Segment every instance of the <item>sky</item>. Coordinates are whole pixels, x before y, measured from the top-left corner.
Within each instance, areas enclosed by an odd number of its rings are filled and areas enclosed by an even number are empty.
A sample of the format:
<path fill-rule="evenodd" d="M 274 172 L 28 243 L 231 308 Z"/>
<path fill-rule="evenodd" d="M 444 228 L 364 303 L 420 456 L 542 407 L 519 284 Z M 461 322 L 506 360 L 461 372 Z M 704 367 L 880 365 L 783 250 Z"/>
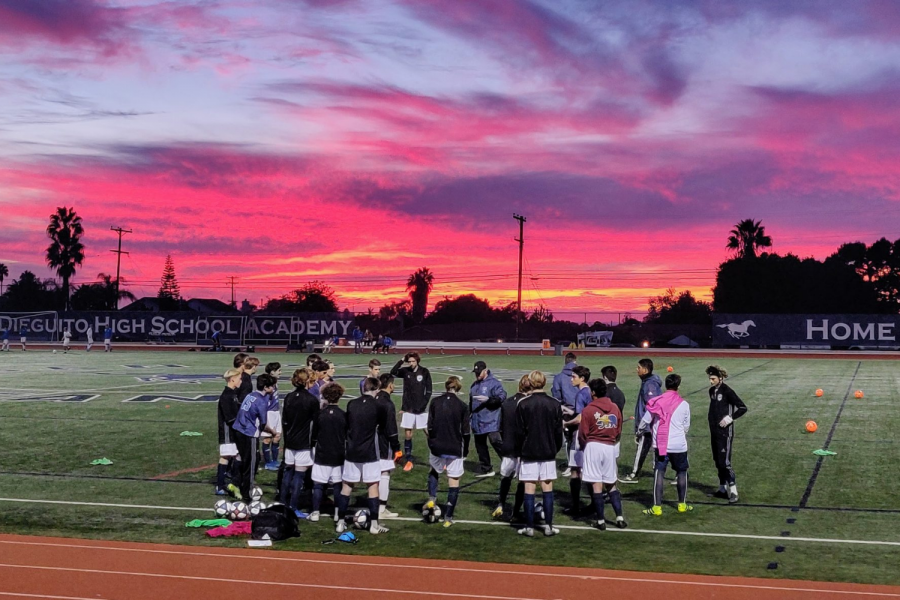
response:
<path fill-rule="evenodd" d="M 741 219 L 761 220 L 777 252 L 825 258 L 843 242 L 897 239 L 900 219 L 900 2 L 889 0 L 616 1 L 462 0 L 144 0 L 0 0 L 0 259 L 14 280 L 25 268 L 50 278 L 44 258 L 47 219 L 57 206 L 72 206 L 84 219 L 86 258 L 73 283 L 91 282 L 100 273 L 116 273 L 114 226 L 133 229 L 123 240 L 122 274 L 135 295 L 156 295 L 166 255 L 171 253 L 184 296 L 231 299 L 230 277 L 235 277 L 235 296 L 256 303 L 318 279 L 336 289 L 340 307 L 360 311 L 404 298 L 406 277 L 421 266 L 436 276 L 431 301 L 471 292 L 500 305 L 516 300 L 518 214 L 525 215 L 523 305 L 529 310 L 543 303 L 561 318 L 645 312 L 648 298 L 675 287 L 709 300 L 718 264 L 727 259 L 727 232 Z"/>

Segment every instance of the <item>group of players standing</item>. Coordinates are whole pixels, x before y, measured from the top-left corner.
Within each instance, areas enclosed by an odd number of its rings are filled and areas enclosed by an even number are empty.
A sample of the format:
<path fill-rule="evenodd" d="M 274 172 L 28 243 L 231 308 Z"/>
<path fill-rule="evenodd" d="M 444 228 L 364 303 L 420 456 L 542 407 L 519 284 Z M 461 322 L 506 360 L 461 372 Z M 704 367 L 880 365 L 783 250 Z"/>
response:
<path fill-rule="evenodd" d="M 272 363 L 251 383 L 260 361 L 243 353 L 235 356 L 233 368 L 225 373 L 226 385 L 218 404 L 220 456 L 216 494 L 232 493 L 249 502 L 261 452 L 267 469 L 277 470 L 277 498 L 300 517 L 318 522 L 327 488 L 334 490 L 336 530 L 342 533 L 354 484 L 365 484 L 371 534 L 389 531 L 380 521 L 398 516 L 387 508 L 392 470 L 402 463 L 404 472 L 414 469 L 413 431 L 425 430 L 429 453 L 428 499 L 423 510 L 441 514 L 437 496 L 439 478 L 446 473 L 449 490 L 443 508 L 443 526 L 451 528 L 470 442 L 473 435 L 479 462 L 475 478 L 495 477 L 488 444 L 501 456 L 499 496 L 492 517 L 503 518 L 514 479 L 518 479 L 511 520 L 522 524 L 519 533 L 532 538 L 541 520 L 545 537 L 560 533 L 554 523 L 554 482 L 557 478 L 556 457 L 565 446 L 568 460 L 563 475 L 570 478 L 571 515 L 576 519 L 586 514 L 579 497 L 586 483 L 598 529 L 605 530 L 604 504 L 612 504 L 617 528 L 627 528 L 618 483 L 635 484 L 651 448 L 654 452 L 654 501 L 644 514 L 661 516 L 665 474 L 670 463 L 676 473 L 679 513 L 693 510 L 687 502 L 687 434 L 690 427 L 690 405 L 677 393 L 682 377 L 671 372 L 662 383 L 649 359 L 638 360 L 637 373 L 642 382 L 634 410 L 636 454 L 632 471 L 620 479 L 617 462 L 626 400 L 616 383 L 617 369 L 606 365 L 597 379 L 587 367 L 577 365 L 575 354 L 566 354 L 564 371 L 555 376 L 549 394 L 545 374 L 534 370 L 519 379 L 517 393 L 510 397 L 482 360 L 475 363 L 468 401 L 461 400 L 462 382 L 458 376 L 448 376 L 442 393 L 434 397 L 431 375 L 416 352 L 409 352 L 386 374 L 377 359 L 370 360 L 368 374 L 359 383 L 359 395 L 341 407 L 337 406 L 347 390 L 333 378 L 334 365 L 314 354 L 290 377 L 293 388 L 279 405 L 278 392 L 279 363 Z M 727 373 L 718 365 L 707 368 L 710 384 L 709 422 L 713 455 L 721 485 L 715 496 L 738 502 L 737 489 L 731 462 L 733 422 L 748 410 L 739 397 L 724 383 Z M 403 381 L 400 428 L 391 398 L 396 378 Z M 309 514 L 299 511 L 300 498 L 308 485 L 312 485 L 312 506 Z M 279 462 L 279 445 L 283 439 L 285 452 Z M 403 450 L 400 444 L 400 429 L 404 430 Z"/>

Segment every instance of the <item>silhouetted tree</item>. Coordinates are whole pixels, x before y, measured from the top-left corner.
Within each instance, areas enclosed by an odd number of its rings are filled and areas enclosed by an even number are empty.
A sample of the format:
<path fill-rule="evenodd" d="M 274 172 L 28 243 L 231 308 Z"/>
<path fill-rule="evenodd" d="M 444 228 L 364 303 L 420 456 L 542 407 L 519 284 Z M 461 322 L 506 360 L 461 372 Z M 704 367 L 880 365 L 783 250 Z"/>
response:
<path fill-rule="evenodd" d="M 765 235 L 765 227 L 761 225 L 761 221 L 754 221 L 751 219 L 746 219 L 739 222 L 731 231 L 728 239 L 727 248 L 734 251 L 735 256 L 739 258 L 755 258 L 760 248 L 772 247 L 772 240 L 770 236 Z"/>
<path fill-rule="evenodd" d="M 412 318 L 416 323 L 420 323 L 424 320 L 427 310 L 429 294 L 433 288 L 434 276 L 427 267 L 422 267 L 409 276 L 406 288 L 409 294 L 412 305 Z"/>
<path fill-rule="evenodd" d="M 466 294 L 453 298 L 447 297 L 436 303 L 435 307 L 426 322 L 437 324 L 445 323 L 478 322 L 497 322 L 497 311 L 492 308 L 487 300 L 479 298 L 473 294 Z"/>
<path fill-rule="evenodd" d="M 39 280 L 33 272 L 27 270 L 22 272 L 18 279 L 11 282 L 8 286 L 3 296 L 4 300 L 4 309 L 10 311 L 45 311 L 58 309 L 61 296 L 61 290 L 53 279 Z"/>
<path fill-rule="evenodd" d="M 648 323 L 669 325 L 674 324 L 710 324 L 712 320 L 711 315 L 712 309 L 709 303 L 695 299 L 690 291 L 685 291 L 678 293 L 673 288 L 669 288 L 663 295 L 650 298 L 648 314 L 644 320 Z"/>
<path fill-rule="evenodd" d="M 177 310 L 181 307 L 182 301 L 180 289 L 175 272 L 174 262 L 171 255 L 167 255 L 164 265 L 164 269 L 161 278 L 161 283 L 157 296 L 159 303 L 160 310 L 165 311 Z"/>
<path fill-rule="evenodd" d="M 861 276 L 864 281 L 872 283 L 878 293 L 879 301 L 889 307 L 891 311 L 896 312 L 900 307 L 900 238 L 892 243 L 885 238 L 881 238 L 869 246 L 861 242 L 856 242 L 844 244 L 826 260 L 832 260 L 851 267 Z"/>
<path fill-rule="evenodd" d="M 46 252 L 46 259 L 49 266 L 54 269 L 62 281 L 62 288 L 65 310 L 70 307 L 69 299 L 70 279 L 76 273 L 76 268 L 82 264 L 85 258 L 83 245 L 80 240 L 84 232 L 81 219 L 75 212 L 74 208 L 58 207 L 50 217 L 50 222 L 46 230 L 47 234 L 51 238 L 51 243 Z"/>
<path fill-rule="evenodd" d="M 117 294 L 117 286 L 111 275 L 99 272 L 96 283 L 86 284 L 79 286 L 72 295 L 71 303 L 74 310 L 115 310 L 118 305 L 118 301 L 125 299 L 133 301 L 137 298 L 129 291 L 120 288 L 126 284 L 126 278 L 120 278 L 120 283 Z"/>
<path fill-rule="evenodd" d="M 10 276 L 9 275 L 8 267 L 4 264 L 0 262 L 0 295 L 4 294 L 3 293 L 3 283 L 6 277 Z"/>
<path fill-rule="evenodd" d="M 338 312 L 338 307 L 334 290 L 324 283 L 319 281 L 313 281 L 279 298 L 269 299 L 262 310 L 269 313 L 326 312 Z"/>

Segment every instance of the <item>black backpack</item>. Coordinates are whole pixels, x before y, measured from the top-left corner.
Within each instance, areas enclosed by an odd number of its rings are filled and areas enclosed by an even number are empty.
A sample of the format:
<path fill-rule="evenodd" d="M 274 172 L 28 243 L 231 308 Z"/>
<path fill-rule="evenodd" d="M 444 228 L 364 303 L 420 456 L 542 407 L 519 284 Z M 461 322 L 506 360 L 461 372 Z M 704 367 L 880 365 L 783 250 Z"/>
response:
<path fill-rule="evenodd" d="M 299 536 L 298 519 L 292 510 L 286 505 L 277 504 L 269 507 L 262 511 L 256 516 L 252 518 L 252 526 L 251 535 L 252 539 L 262 539 L 266 534 L 273 542 Z"/>

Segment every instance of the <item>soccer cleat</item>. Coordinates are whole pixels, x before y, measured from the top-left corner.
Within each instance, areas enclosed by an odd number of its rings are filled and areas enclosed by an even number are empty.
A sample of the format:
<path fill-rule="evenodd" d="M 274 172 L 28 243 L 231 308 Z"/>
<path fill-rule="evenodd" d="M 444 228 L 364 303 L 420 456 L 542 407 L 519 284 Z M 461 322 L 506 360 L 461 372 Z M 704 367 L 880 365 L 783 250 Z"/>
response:
<path fill-rule="evenodd" d="M 336 530 L 336 534 L 340 534 L 344 533 L 347 529 L 347 524 L 343 519 L 339 519 L 338 521 L 337 519 Z"/>
<path fill-rule="evenodd" d="M 398 513 L 390 511 L 386 505 L 381 505 L 379 511 L 379 519 L 391 519 L 396 518 L 400 515 Z"/>
<path fill-rule="evenodd" d="M 650 516 L 662 516 L 662 506 L 653 506 L 653 507 L 643 510 L 643 514 Z"/>
<path fill-rule="evenodd" d="M 501 518 L 503 515 L 503 507 L 502 505 L 498 505 L 491 514 L 492 518 Z"/>
<path fill-rule="evenodd" d="M 278 471 L 279 467 L 279 463 L 274 461 L 272 461 L 265 464 L 265 469 L 269 471 Z"/>
<path fill-rule="evenodd" d="M 295 509 L 294 512 L 295 516 L 300 520 L 304 520 L 308 519 L 309 515 L 306 513 L 298 509 Z"/>
<path fill-rule="evenodd" d="M 593 527 L 601 531 L 605 531 L 607 527 L 606 524 L 605 520 L 601 519 L 593 523 Z"/>
<path fill-rule="evenodd" d="M 627 523 L 622 515 L 616 518 L 616 527 L 620 529 L 624 529 L 627 528 Z"/>
<path fill-rule="evenodd" d="M 492 470 L 484 473 L 477 474 L 473 477 L 477 478 L 486 478 L 493 477 L 497 474 Z"/>
<path fill-rule="evenodd" d="M 403 468 L 404 471 L 407 472 L 411 471 L 413 468 L 413 462 L 411 461 L 407 461 Z"/>
<path fill-rule="evenodd" d="M 518 534 L 523 535 L 527 537 L 534 537 L 534 529 L 529 527 L 528 527 L 523 528 L 518 530 Z"/>
<path fill-rule="evenodd" d="M 560 534 L 560 529 L 556 528 L 551 525 L 544 525 L 544 536 L 549 537 L 554 536 Z"/>
<path fill-rule="evenodd" d="M 239 488 L 235 485 L 233 483 L 228 485 L 227 484 L 226 489 L 233 497 L 238 498 L 239 498 L 241 493 Z"/>
<path fill-rule="evenodd" d="M 309 514 L 308 520 L 312 522 L 318 522 L 320 518 L 320 513 L 319 511 L 315 511 Z"/>
<path fill-rule="evenodd" d="M 637 484 L 638 480 L 637 475 L 633 473 L 627 475 L 623 478 L 619 478 L 618 482 L 625 484 Z"/>
<path fill-rule="evenodd" d="M 680 513 L 684 513 L 689 512 L 693 510 L 693 506 L 686 503 L 679 503 L 677 507 L 677 511 Z"/>
<path fill-rule="evenodd" d="M 222 496 L 227 495 L 227 494 L 226 490 L 219 488 L 215 488 L 214 495 L 218 496 Z"/>
<path fill-rule="evenodd" d="M 729 504 L 733 504 L 738 503 L 739 499 L 738 493 L 734 492 L 730 494 L 728 499 L 729 503 Z"/>
<path fill-rule="evenodd" d="M 677 479 L 673 480 L 671 480 L 670 483 L 671 486 L 677 486 Z"/>
<path fill-rule="evenodd" d="M 389 528 L 381 525 L 376 522 L 373 522 L 368 531 L 373 535 L 382 534 L 389 532 Z"/>
<path fill-rule="evenodd" d="M 444 528 L 448 528 L 452 527 L 454 523 L 452 519 L 445 518 L 443 521 L 442 527 Z"/>
<path fill-rule="evenodd" d="M 712 497 L 722 499 L 729 499 L 729 495 L 727 491 L 723 490 L 717 490 L 716 492 L 712 494 Z"/>
<path fill-rule="evenodd" d="M 571 468 L 567 467 L 561 474 L 562 477 L 569 477 L 571 474 Z"/>

